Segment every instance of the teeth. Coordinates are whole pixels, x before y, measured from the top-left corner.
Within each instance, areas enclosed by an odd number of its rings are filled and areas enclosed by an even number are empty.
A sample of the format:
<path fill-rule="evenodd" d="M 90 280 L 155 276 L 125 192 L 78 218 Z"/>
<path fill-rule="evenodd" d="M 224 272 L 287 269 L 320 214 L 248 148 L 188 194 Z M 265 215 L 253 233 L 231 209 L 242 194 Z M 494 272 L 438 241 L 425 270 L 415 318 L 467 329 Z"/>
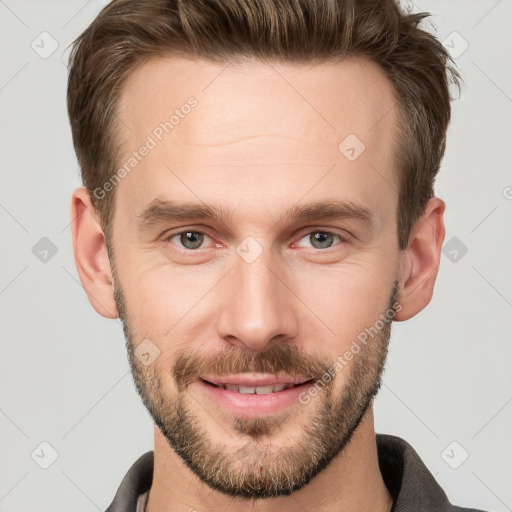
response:
<path fill-rule="evenodd" d="M 227 390 L 244 394 L 269 394 L 274 392 L 278 392 L 288 388 L 293 387 L 293 384 L 280 384 L 264 386 L 258 386 L 256 387 L 227 384 L 219 384 L 219 387 Z"/>
<path fill-rule="evenodd" d="M 274 386 L 270 385 L 268 386 L 260 386 L 255 388 L 256 395 L 257 394 L 269 394 L 273 392 L 274 390 Z"/>
<path fill-rule="evenodd" d="M 251 394 L 255 393 L 255 387 L 237 386 L 239 388 L 238 391 L 240 393 L 247 394 Z"/>

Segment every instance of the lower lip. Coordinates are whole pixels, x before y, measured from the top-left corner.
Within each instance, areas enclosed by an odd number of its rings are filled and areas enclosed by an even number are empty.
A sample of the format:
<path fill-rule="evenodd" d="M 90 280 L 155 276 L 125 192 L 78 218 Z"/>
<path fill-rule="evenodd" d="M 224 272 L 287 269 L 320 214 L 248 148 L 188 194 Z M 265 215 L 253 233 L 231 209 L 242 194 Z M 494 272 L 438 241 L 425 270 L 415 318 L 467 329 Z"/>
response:
<path fill-rule="evenodd" d="M 312 381 L 280 391 L 267 394 L 246 394 L 232 391 L 217 387 L 207 383 L 200 378 L 198 383 L 207 395 L 223 408 L 235 414 L 245 416 L 258 416 L 276 413 L 297 402 L 300 394 L 308 389 L 313 383 Z"/>

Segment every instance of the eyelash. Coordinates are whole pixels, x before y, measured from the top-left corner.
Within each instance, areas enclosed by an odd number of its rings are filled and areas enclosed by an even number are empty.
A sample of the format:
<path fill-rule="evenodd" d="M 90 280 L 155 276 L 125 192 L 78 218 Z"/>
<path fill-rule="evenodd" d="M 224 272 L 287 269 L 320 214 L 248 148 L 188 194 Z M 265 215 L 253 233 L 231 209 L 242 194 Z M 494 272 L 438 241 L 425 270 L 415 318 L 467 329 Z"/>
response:
<path fill-rule="evenodd" d="M 348 239 L 339 234 L 332 231 L 319 229 L 315 229 L 306 233 L 299 238 L 299 241 L 305 237 L 314 233 L 320 233 L 329 235 L 333 235 L 339 238 L 340 242 L 339 246 L 340 245 L 347 242 Z M 175 237 L 184 233 L 192 233 L 206 236 L 212 238 L 206 232 L 197 230 L 189 229 L 182 230 L 173 232 L 168 235 L 164 238 L 164 242 L 169 242 Z M 202 248 L 195 249 L 179 248 L 183 252 L 188 252 L 192 253 L 201 251 Z M 325 252 L 336 247 L 336 245 L 323 249 L 307 248 L 312 250 L 321 252 Z"/>

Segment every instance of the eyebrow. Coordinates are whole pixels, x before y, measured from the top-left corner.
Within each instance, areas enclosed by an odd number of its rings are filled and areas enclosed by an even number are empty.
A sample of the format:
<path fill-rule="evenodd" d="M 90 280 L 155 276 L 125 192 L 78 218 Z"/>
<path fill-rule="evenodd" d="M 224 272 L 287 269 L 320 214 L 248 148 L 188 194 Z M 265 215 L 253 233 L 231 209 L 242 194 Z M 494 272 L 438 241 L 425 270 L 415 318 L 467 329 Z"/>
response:
<path fill-rule="evenodd" d="M 216 207 L 202 203 L 182 202 L 166 199 L 156 198 L 141 212 L 137 214 L 138 222 L 138 228 L 142 230 L 162 222 L 204 220 L 219 221 L 227 225 L 233 217 L 233 210 L 228 207 Z M 329 200 L 294 206 L 282 216 L 278 223 L 284 219 L 288 221 L 309 221 L 354 219 L 368 226 L 372 226 L 374 219 L 374 215 L 371 209 L 354 201 L 344 200 Z"/>

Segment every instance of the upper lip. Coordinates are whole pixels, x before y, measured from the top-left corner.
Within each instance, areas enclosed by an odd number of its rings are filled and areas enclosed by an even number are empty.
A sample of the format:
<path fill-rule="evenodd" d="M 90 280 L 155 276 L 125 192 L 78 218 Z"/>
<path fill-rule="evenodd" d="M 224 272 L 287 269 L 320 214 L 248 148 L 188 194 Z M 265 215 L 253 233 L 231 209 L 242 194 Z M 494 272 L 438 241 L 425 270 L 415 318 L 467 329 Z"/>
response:
<path fill-rule="evenodd" d="M 215 376 L 201 375 L 202 379 L 216 385 L 222 384 L 237 385 L 251 387 L 267 386 L 281 384 L 301 384 L 310 380 L 311 380 L 311 377 L 307 377 L 277 376 L 252 376 L 245 374 L 236 374 L 238 375 L 220 376 Z"/>

